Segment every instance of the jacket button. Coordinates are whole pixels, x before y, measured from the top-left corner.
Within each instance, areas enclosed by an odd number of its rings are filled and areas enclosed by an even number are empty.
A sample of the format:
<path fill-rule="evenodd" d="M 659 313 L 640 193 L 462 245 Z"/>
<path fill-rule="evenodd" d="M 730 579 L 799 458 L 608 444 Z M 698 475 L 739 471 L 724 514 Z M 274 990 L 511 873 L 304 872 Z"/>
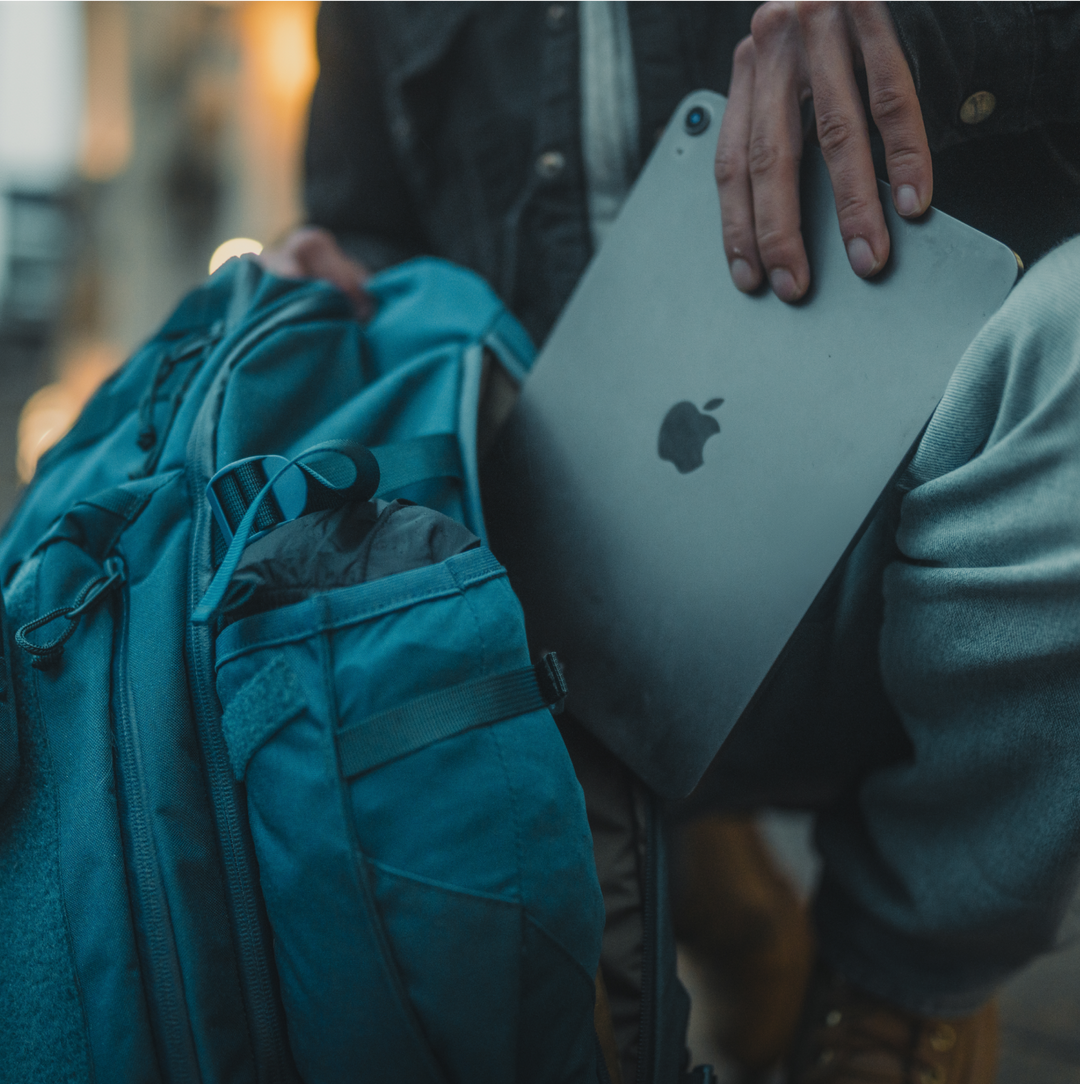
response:
<path fill-rule="evenodd" d="M 968 97 L 961 106 L 959 115 L 962 122 L 971 125 L 978 124 L 985 120 L 994 112 L 996 105 L 996 98 L 994 94 L 988 91 L 979 91 Z"/>
<path fill-rule="evenodd" d="M 549 29 L 554 31 L 561 29 L 565 21 L 566 15 L 566 5 L 558 3 L 553 3 L 548 6 L 546 13 L 546 22 Z"/>
<path fill-rule="evenodd" d="M 540 154 L 536 161 L 535 167 L 539 176 L 547 181 L 559 176 L 565 168 L 565 156 L 557 150 L 551 150 Z"/>

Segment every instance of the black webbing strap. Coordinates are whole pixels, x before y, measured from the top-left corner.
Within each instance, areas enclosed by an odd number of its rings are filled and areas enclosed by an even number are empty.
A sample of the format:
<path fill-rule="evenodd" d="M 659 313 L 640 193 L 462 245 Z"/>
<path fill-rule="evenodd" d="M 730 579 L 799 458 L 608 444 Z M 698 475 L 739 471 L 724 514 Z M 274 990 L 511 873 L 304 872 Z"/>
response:
<path fill-rule="evenodd" d="M 241 520 L 268 480 L 263 462 L 258 460 L 245 460 L 237 463 L 232 470 L 219 476 L 214 484 L 218 499 L 231 531 L 235 533 Z M 265 531 L 283 521 L 284 517 L 272 491 L 264 497 L 256 516 L 254 527 L 255 532 Z"/>
<path fill-rule="evenodd" d="M 349 779 L 439 741 L 473 729 L 537 710 L 557 706 L 567 694 L 561 666 L 554 653 L 548 653 L 537 665 L 479 679 L 435 692 L 347 727 L 337 734 L 343 772 Z"/>

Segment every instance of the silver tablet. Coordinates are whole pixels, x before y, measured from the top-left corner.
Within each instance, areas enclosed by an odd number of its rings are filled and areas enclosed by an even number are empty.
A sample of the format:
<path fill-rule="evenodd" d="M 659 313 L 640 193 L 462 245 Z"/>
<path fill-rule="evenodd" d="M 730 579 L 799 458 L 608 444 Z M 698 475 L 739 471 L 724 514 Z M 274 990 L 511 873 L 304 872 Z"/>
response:
<path fill-rule="evenodd" d="M 805 301 L 790 307 L 766 290 L 750 297 L 735 290 L 726 267 L 712 163 L 724 98 L 700 91 L 682 102 L 547 342 L 489 461 L 484 493 L 491 541 L 523 603 L 533 647 L 557 650 L 565 662 L 572 712 L 651 786 L 670 797 L 688 793 L 714 757 L 925 425 L 964 350 L 1013 285 L 1018 267 L 1010 249 L 934 209 L 916 223 L 900 219 L 881 185 L 892 250 L 888 266 L 872 281 L 859 280 L 848 266 L 826 168 L 815 148 L 804 163 L 803 224 L 814 284 Z"/>

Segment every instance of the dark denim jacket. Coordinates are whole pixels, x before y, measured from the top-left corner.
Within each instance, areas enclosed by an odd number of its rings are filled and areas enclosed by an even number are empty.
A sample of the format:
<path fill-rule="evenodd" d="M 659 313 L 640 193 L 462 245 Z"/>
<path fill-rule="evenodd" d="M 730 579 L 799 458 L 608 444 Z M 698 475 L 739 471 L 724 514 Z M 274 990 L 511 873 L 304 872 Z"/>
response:
<path fill-rule="evenodd" d="M 376 269 L 419 252 L 434 253 L 475 269 L 490 281 L 538 341 L 542 341 L 591 256 L 579 131 L 578 30 L 574 3 L 326 3 L 320 13 L 318 34 L 321 72 L 312 107 L 306 166 L 309 220 L 332 228 L 355 254 Z M 891 5 L 916 82 L 935 155 L 935 204 L 1013 246 L 1028 263 L 1080 228 L 1080 27 L 1080 7 L 1072 4 L 908 4 Z M 699 86 L 727 92 L 735 43 L 748 32 L 755 3 L 630 3 L 629 9 L 639 95 L 642 162 L 679 99 Z M 976 90 L 991 90 L 999 103 L 991 117 L 974 126 L 960 120 L 962 102 Z"/>

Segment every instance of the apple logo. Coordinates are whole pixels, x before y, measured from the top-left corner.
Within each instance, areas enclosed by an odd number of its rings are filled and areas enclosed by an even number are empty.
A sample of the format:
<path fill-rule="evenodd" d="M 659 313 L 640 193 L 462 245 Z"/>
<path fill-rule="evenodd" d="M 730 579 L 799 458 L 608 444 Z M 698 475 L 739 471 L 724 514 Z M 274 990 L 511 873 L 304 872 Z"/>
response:
<path fill-rule="evenodd" d="M 680 401 L 669 410 L 661 425 L 658 441 L 658 453 L 661 459 L 672 462 L 680 473 L 686 474 L 703 466 L 703 448 L 709 438 L 720 432 L 720 426 L 716 419 L 699 411 L 695 405 L 688 401 Z M 704 405 L 704 410 L 713 411 L 719 408 L 725 401 L 721 398 L 713 398 Z"/>

